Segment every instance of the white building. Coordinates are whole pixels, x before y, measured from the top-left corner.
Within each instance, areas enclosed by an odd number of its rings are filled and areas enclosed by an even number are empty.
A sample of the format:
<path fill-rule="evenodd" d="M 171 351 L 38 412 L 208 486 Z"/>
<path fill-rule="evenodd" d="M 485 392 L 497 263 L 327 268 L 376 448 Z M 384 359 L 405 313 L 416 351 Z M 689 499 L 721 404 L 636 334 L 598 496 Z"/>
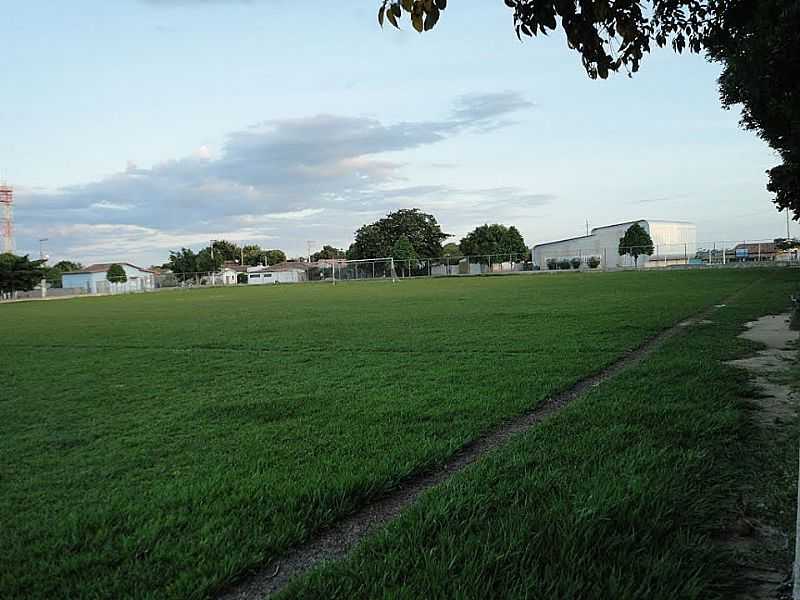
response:
<path fill-rule="evenodd" d="M 138 267 L 128 262 L 120 262 L 116 263 L 104 263 L 93 264 L 80 271 L 65 272 L 62 277 L 62 288 L 80 289 L 92 294 L 103 293 L 125 293 L 137 291 L 147 291 L 155 288 L 155 279 L 152 271 Z M 126 282 L 110 282 L 107 277 L 107 272 L 112 264 L 119 264 L 126 273 Z"/>
<path fill-rule="evenodd" d="M 585 263 L 589 258 L 594 257 L 600 261 L 600 268 L 613 269 L 631 267 L 635 264 L 632 256 L 628 255 L 620 256 L 618 252 L 620 240 L 631 225 L 638 223 L 650 234 L 654 245 L 654 253 L 650 256 L 639 256 L 638 267 L 660 267 L 678 264 L 685 264 L 694 257 L 697 250 L 696 227 L 693 223 L 678 221 L 646 220 L 642 219 L 592 229 L 589 235 L 535 245 L 533 249 L 534 264 L 543 270 L 547 268 L 548 261 L 558 261 L 579 258 Z"/>
<path fill-rule="evenodd" d="M 281 283 L 298 283 L 303 281 L 307 281 L 309 266 L 303 263 L 291 262 L 285 262 L 276 265 L 265 267 L 261 266 L 257 267 L 251 267 L 247 269 L 248 280 L 248 284 L 253 285 L 257 285 Z"/>

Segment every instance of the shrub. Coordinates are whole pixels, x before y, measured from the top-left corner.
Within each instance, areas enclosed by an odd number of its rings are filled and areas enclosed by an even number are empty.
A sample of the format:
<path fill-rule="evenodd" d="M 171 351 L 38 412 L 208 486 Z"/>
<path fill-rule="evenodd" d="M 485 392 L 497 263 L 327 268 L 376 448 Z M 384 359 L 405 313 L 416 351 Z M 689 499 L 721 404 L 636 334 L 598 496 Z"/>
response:
<path fill-rule="evenodd" d="M 572 265 L 569 259 L 563 259 L 559 261 L 558 265 L 561 270 L 570 270 Z"/>
<path fill-rule="evenodd" d="M 582 262 L 581 258 L 577 257 L 575 257 L 570 260 L 570 263 L 573 269 L 579 269 Z"/>
<path fill-rule="evenodd" d="M 546 265 L 548 270 L 555 270 L 557 267 L 557 263 L 556 259 L 552 258 L 550 258 L 546 260 Z"/>
<path fill-rule="evenodd" d="M 601 261 L 600 261 L 599 257 L 593 256 L 588 259 L 587 259 L 586 263 L 591 269 L 595 269 L 599 266 Z"/>

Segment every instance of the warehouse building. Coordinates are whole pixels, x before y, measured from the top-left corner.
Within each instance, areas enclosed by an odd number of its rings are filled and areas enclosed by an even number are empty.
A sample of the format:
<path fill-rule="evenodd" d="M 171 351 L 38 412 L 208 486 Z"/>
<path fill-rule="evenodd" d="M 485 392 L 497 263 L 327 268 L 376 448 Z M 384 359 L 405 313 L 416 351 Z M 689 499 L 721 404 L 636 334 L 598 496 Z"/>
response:
<path fill-rule="evenodd" d="M 93 264 L 80 271 L 65 272 L 62 277 L 62 287 L 80 289 L 90 294 L 107 293 L 125 293 L 137 291 L 147 291 L 155 288 L 155 279 L 152 271 L 138 267 L 128 262 L 109 263 Z M 119 264 L 125 272 L 127 281 L 123 282 L 110 282 L 107 277 L 107 273 L 112 264 Z"/>
<path fill-rule="evenodd" d="M 545 243 L 534 246 L 533 253 L 534 264 L 541 269 L 548 269 L 548 261 L 555 262 L 579 258 L 584 264 L 593 257 L 600 263 L 600 268 L 609 269 L 635 267 L 634 258 L 628 255 L 620 256 L 618 252 L 620 240 L 631 225 L 638 222 L 652 238 L 654 249 L 653 254 L 649 256 L 644 255 L 639 257 L 637 266 L 646 268 L 661 267 L 679 264 L 687 264 L 697 251 L 696 226 L 690 222 L 643 219 L 594 228 L 588 235 Z"/>

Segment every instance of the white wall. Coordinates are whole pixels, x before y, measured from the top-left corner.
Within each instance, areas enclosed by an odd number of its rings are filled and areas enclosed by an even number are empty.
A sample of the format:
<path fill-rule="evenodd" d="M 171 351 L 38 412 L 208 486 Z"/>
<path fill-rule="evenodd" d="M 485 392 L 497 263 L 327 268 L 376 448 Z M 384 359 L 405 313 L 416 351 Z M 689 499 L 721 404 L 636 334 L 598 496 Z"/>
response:
<path fill-rule="evenodd" d="M 557 260 L 580 257 L 585 260 L 591 256 L 596 256 L 603 261 L 601 267 L 611 269 L 635 266 L 632 256 L 618 256 L 619 241 L 634 222 L 627 222 L 621 224 L 593 229 L 591 235 L 547 244 L 541 244 L 534 247 L 534 262 L 542 269 L 546 269 L 546 261 L 551 258 Z M 653 240 L 655 249 L 653 260 L 646 256 L 639 256 L 639 266 L 661 266 L 684 262 L 686 256 L 692 258 L 697 250 L 696 226 L 690 223 L 649 220 L 636 221 L 648 232 Z"/>

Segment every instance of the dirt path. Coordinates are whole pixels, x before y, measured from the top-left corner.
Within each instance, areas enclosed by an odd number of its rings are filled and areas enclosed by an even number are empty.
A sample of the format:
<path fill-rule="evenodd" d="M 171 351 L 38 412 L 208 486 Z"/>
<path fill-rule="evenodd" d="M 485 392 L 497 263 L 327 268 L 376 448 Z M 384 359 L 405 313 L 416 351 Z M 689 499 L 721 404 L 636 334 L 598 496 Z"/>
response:
<path fill-rule="evenodd" d="M 796 360 L 798 332 L 790 329 L 791 313 L 780 315 L 769 315 L 747 324 L 748 329 L 739 336 L 763 344 L 764 348 L 752 356 L 729 362 L 734 366 L 747 370 L 753 375 L 753 382 L 759 393 L 752 401 L 756 408 L 749 413 L 759 427 L 769 430 L 796 419 L 798 414 L 798 399 L 795 391 L 789 383 L 787 373 Z M 736 577 L 740 583 L 738 592 L 733 598 L 763 600 L 791 597 L 789 583 L 791 576 L 783 560 L 777 559 L 787 547 L 789 537 L 788 533 L 761 519 L 743 513 L 737 522 L 721 538 L 721 543 L 737 554 L 740 570 Z M 747 498 L 747 502 L 758 501 L 756 489 L 755 498 Z M 791 465 L 790 470 L 797 470 L 797 465 Z"/>
<path fill-rule="evenodd" d="M 724 303 L 706 309 L 694 317 L 671 327 L 622 357 L 601 372 L 580 381 L 570 388 L 540 404 L 536 409 L 506 422 L 498 428 L 481 436 L 455 453 L 439 471 L 420 474 L 409 478 L 383 497 L 379 498 L 298 546 L 263 569 L 248 575 L 239 583 L 224 590 L 216 596 L 218 600 L 260 600 L 280 591 L 293 579 L 309 571 L 321 562 L 340 559 L 372 530 L 388 523 L 426 491 L 443 482 L 496 448 L 508 442 L 511 437 L 528 431 L 592 388 L 640 363 L 665 341 L 702 322 L 715 311 L 724 308 Z"/>

